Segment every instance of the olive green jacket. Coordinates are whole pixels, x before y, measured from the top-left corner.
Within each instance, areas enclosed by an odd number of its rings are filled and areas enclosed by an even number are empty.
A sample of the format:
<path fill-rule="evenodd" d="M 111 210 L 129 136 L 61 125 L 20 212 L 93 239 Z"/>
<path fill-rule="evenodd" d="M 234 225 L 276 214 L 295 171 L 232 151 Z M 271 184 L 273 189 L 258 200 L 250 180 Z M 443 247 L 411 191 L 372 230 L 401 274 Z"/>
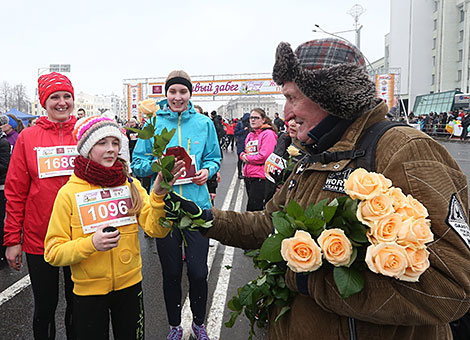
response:
<path fill-rule="evenodd" d="M 408 127 L 394 127 L 384 134 L 377 145 L 376 158 L 376 171 L 391 179 L 394 187 L 400 187 L 405 194 L 410 194 L 424 204 L 429 212 L 434 241 L 428 244 L 430 255 L 430 267 L 420 278 L 419 282 L 413 283 L 398 280 L 366 271 L 364 290 L 346 299 L 342 299 L 335 285 L 331 269 L 325 266 L 308 275 L 308 296 L 300 294 L 296 296 L 289 314 L 278 321 L 269 323 L 269 339 L 350 339 L 350 323 L 354 321 L 358 339 L 440 339 L 452 339 L 448 323 L 462 316 L 470 308 L 470 250 L 447 220 L 452 206 L 455 215 L 455 197 L 461 204 L 460 212 L 464 211 L 463 226 L 468 225 L 468 197 L 466 177 L 450 154 L 440 144 L 421 132 Z M 303 208 L 326 198 L 331 199 L 345 194 L 323 190 L 328 173 L 355 166 L 350 159 L 326 164 L 316 163 L 308 164 L 303 171 L 294 171 L 283 187 L 268 203 L 264 211 L 240 213 L 212 209 L 214 217 L 213 227 L 205 235 L 217 239 L 223 244 L 250 249 L 259 248 L 264 240 L 273 230 L 270 215 L 292 199 L 296 200 Z M 363 131 L 373 124 L 384 119 L 388 107 L 382 102 L 351 124 L 340 140 L 328 151 L 337 151 L 353 149 Z M 296 275 L 288 269 L 286 280 L 290 289 L 297 290 Z"/>

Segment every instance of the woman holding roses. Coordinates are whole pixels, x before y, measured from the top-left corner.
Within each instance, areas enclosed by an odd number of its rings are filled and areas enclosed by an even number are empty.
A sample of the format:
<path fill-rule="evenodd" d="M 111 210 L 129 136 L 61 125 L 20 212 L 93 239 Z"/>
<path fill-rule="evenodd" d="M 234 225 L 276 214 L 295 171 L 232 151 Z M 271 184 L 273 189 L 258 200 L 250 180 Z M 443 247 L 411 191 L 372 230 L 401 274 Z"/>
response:
<path fill-rule="evenodd" d="M 164 128 L 177 130 L 167 147 L 179 146 L 185 148 L 192 159 L 192 163 L 183 180 L 176 182 L 174 186 L 175 192 L 185 197 L 193 200 L 201 207 L 207 209 L 211 208 L 211 203 L 206 181 L 216 174 L 220 166 L 220 149 L 215 128 L 210 118 L 196 112 L 190 99 L 192 94 L 192 86 L 191 79 L 185 71 L 172 71 L 168 76 L 165 83 L 166 100 L 160 103 L 162 108 L 156 112 L 156 133 L 160 133 Z M 169 233 L 165 238 L 156 240 L 158 253 L 162 267 L 164 295 L 170 329 L 167 339 L 183 339 L 183 329 L 181 325 L 182 295 L 181 283 L 183 266 L 182 247 L 186 256 L 190 289 L 189 293 L 190 305 L 193 316 L 191 331 L 195 339 L 208 339 L 204 324 L 206 312 L 207 290 L 207 277 L 208 273 L 207 260 L 209 241 L 198 232 L 183 230 L 185 243 L 180 232 Z M 137 176 L 144 177 L 151 175 L 155 179 L 155 174 L 152 170 L 152 164 L 155 159 L 152 153 L 153 140 L 139 139 L 134 149 L 131 167 Z"/>

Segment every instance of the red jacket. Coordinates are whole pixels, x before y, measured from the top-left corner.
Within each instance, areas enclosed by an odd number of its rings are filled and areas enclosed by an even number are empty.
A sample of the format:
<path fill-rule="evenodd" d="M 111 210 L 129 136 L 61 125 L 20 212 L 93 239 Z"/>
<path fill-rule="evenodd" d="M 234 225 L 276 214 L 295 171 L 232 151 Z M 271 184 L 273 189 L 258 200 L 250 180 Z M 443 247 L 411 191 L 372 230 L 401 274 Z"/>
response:
<path fill-rule="evenodd" d="M 45 117 L 40 117 L 35 126 L 23 130 L 18 137 L 12 155 L 5 183 L 5 196 L 7 200 L 6 211 L 7 215 L 4 227 L 4 245 L 11 246 L 22 243 L 23 252 L 40 255 L 44 253 L 44 241 L 54 201 L 58 191 L 68 180 L 69 176 L 52 177 L 39 179 L 38 174 L 38 165 L 36 147 L 43 147 L 67 145 L 76 145 L 72 132 L 77 119 L 72 115 L 68 122 L 62 123 L 51 122 Z"/>
<path fill-rule="evenodd" d="M 234 130 L 236 123 L 234 123 L 228 124 L 223 121 L 222 122 L 223 124 L 226 128 L 226 134 L 229 135 L 234 135 Z"/>

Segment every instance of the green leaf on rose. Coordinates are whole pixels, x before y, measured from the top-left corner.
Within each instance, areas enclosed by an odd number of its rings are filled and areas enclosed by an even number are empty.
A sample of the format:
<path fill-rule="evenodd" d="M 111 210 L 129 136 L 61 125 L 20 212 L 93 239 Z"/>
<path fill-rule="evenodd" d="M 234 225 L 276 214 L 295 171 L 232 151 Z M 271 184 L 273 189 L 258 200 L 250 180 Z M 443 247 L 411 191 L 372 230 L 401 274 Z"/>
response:
<path fill-rule="evenodd" d="M 154 137 L 155 131 L 154 126 L 151 125 L 151 124 L 147 124 L 142 130 L 135 131 L 135 129 L 136 128 L 132 128 L 133 130 L 131 130 L 138 133 L 138 137 L 142 139 L 149 139 L 153 137 Z"/>
<path fill-rule="evenodd" d="M 292 200 L 291 200 L 288 205 L 286 209 L 287 214 L 296 219 L 304 215 L 304 211 L 302 208 L 296 201 Z"/>
<path fill-rule="evenodd" d="M 280 253 L 281 246 L 282 240 L 286 237 L 280 234 L 276 234 L 274 235 L 270 235 L 263 243 L 261 247 L 260 252 L 259 258 L 262 260 L 266 260 L 272 262 L 279 262 L 283 260 L 283 259 Z"/>
<path fill-rule="evenodd" d="M 324 206 L 323 209 L 323 216 L 326 222 L 327 223 L 331 221 L 331 220 L 334 216 L 337 209 L 337 206 Z"/>
<path fill-rule="evenodd" d="M 363 224 L 359 223 L 355 223 L 351 225 L 350 224 L 350 229 L 349 238 L 353 241 L 360 243 L 369 243 L 368 239 L 366 235 L 367 231 L 366 227 Z"/>
<path fill-rule="evenodd" d="M 323 207 L 327 205 L 328 203 L 328 199 L 326 199 L 319 201 L 317 204 L 313 205 L 314 204 L 309 204 L 305 212 L 305 216 L 308 218 L 312 218 L 316 217 L 317 218 L 321 218 L 322 216 Z"/>
<path fill-rule="evenodd" d="M 294 233 L 294 229 L 290 225 L 289 221 L 284 218 L 279 216 L 280 215 L 273 214 L 272 219 L 274 226 L 278 233 L 279 233 L 287 237 L 291 237 Z"/>
<path fill-rule="evenodd" d="M 291 308 L 290 306 L 284 306 L 279 313 L 275 319 L 275 322 L 279 322 L 277 321 L 288 312 Z"/>
<path fill-rule="evenodd" d="M 350 296 L 359 292 L 363 289 L 364 285 L 364 277 L 362 273 L 352 268 L 344 267 L 334 267 L 333 272 L 334 280 L 338 289 L 340 293 L 343 298 L 347 298 Z"/>

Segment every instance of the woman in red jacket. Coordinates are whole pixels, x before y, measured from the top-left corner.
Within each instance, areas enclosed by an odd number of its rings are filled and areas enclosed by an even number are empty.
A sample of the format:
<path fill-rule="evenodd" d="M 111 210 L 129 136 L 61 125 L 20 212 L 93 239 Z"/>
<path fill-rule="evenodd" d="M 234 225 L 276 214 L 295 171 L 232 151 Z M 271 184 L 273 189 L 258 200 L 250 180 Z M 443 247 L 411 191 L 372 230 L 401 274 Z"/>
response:
<path fill-rule="evenodd" d="M 33 334 L 35 339 L 55 339 L 55 312 L 58 301 L 59 268 L 51 266 L 44 259 L 44 241 L 54 201 L 58 191 L 68 180 L 73 171 L 74 160 L 77 154 L 76 143 L 72 135 L 76 119 L 72 114 L 74 107 L 74 91 L 70 80 L 64 75 L 57 73 L 51 73 L 38 78 L 38 87 L 40 102 L 47 112 L 47 117 L 43 116 L 38 119 L 36 125 L 24 130 L 18 137 L 12 155 L 5 183 L 5 195 L 7 199 L 4 242 L 7 247 L 6 257 L 11 269 L 20 270 L 22 266 L 22 252 L 25 251 L 34 298 Z M 72 312 L 71 303 L 73 286 L 69 267 L 63 267 L 67 304 L 65 320 L 67 339 L 75 339 L 72 326 Z"/>
<path fill-rule="evenodd" d="M 234 149 L 234 141 L 235 143 L 234 136 L 234 129 L 236 125 L 236 122 L 230 121 L 229 123 L 225 123 L 222 119 L 222 122 L 226 129 L 226 133 L 229 140 L 229 142 L 227 146 L 227 152 L 230 145 L 231 146 L 231 150 L 233 153 Z"/>

